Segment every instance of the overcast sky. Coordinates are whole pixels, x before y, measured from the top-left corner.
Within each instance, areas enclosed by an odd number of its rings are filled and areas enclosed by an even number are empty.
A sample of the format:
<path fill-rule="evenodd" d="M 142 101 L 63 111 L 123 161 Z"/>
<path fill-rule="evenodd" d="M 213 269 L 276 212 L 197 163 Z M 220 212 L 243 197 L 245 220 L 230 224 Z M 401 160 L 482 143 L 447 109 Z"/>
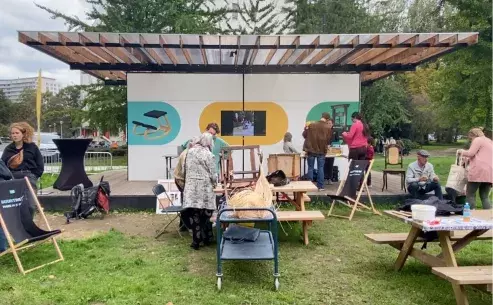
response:
<path fill-rule="evenodd" d="M 42 69 L 43 76 L 56 78 L 60 82 L 66 84 L 80 84 L 80 72 L 70 70 L 68 65 L 43 53 L 18 42 L 18 30 L 29 31 L 67 31 L 67 27 L 61 19 L 52 20 L 47 12 L 36 7 L 33 0 L 0 0 L 0 79 L 37 76 L 37 70 Z M 78 15 L 83 21 L 85 18 L 85 11 L 89 9 L 85 0 L 34 0 L 38 4 L 55 9 L 70 15 Z"/>

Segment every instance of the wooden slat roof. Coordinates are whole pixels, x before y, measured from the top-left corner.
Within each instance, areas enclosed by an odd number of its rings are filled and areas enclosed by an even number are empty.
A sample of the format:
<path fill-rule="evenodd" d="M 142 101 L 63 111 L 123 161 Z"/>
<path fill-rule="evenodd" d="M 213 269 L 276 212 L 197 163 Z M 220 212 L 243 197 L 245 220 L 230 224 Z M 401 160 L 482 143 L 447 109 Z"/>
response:
<path fill-rule="evenodd" d="M 52 32 L 20 31 L 18 34 L 20 42 L 45 53 L 66 63 L 74 70 L 81 70 L 109 83 L 126 83 L 126 72 L 173 72 L 218 73 L 360 73 L 362 83 L 367 84 L 398 71 L 412 71 L 420 64 L 456 50 L 477 43 L 479 33 L 411 33 L 375 34 L 269 35 L 191 35 L 169 34 L 118 33 L 76 32 Z"/>

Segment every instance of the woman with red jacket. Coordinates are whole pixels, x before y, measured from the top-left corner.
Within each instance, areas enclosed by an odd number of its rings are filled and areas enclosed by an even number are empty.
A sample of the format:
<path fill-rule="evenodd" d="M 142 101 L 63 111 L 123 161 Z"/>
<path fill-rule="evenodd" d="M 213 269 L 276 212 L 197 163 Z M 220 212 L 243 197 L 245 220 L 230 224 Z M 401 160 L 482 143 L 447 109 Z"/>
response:
<path fill-rule="evenodd" d="M 342 134 L 344 141 L 349 147 L 349 152 L 348 159 L 361 160 L 366 160 L 367 152 L 368 139 L 369 133 L 367 125 L 363 123 L 361 115 L 357 112 L 354 112 L 351 116 L 353 124 L 352 125 L 349 132 L 343 132 Z"/>

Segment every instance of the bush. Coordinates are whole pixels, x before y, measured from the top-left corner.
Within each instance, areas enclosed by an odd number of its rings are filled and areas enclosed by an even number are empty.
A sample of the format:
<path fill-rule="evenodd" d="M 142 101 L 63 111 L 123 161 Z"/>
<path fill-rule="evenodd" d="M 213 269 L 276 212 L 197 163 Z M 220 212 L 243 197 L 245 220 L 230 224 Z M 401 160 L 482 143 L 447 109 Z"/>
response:
<path fill-rule="evenodd" d="M 410 151 L 415 149 L 419 149 L 421 146 L 420 144 L 409 139 L 401 139 L 402 142 L 404 147 L 403 146 L 404 150 Z"/>
<path fill-rule="evenodd" d="M 128 151 L 129 150 L 121 148 L 117 148 L 115 149 L 111 149 L 110 151 L 113 156 L 126 156 Z"/>

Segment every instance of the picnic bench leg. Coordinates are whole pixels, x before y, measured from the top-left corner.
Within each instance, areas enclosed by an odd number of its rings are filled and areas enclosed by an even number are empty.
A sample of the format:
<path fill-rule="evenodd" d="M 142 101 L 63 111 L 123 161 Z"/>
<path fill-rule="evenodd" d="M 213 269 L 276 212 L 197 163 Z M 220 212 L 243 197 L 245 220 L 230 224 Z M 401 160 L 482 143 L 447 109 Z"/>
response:
<path fill-rule="evenodd" d="M 442 255 L 444 260 L 447 267 L 458 267 L 456 260 L 449 234 L 451 234 L 447 231 L 439 231 L 439 240 L 442 251 L 441 255 Z M 452 284 L 453 291 L 456 299 L 457 305 L 470 305 L 467 298 L 467 294 L 464 286 L 455 284 Z"/>
<path fill-rule="evenodd" d="M 303 236 L 304 244 L 307 245 L 309 244 L 308 232 L 308 228 L 309 224 L 308 221 L 304 221 L 302 222 L 303 230 Z"/>
<path fill-rule="evenodd" d="M 303 195 L 305 194 L 302 192 L 295 192 L 294 194 L 297 206 L 299 207 L 301 211 L 305 211 L 304 199 Z"/>
<path fill-rule="evenodd" d="M 413 248 L 415 242 L 421 230 L 420 229 L 413 226 L 410 231 L 402 247 L 398 257 L 394 265 L 394 267 L 396 271 L 400 271 L 404 265 L 406 261 L 407 258 L 411 252 Z"/>
<path fill-rule="evenodd" d="M 459 251 L 460 250 L 465 247 L 473 241 L 477 239 L 477 237 L 483 234 L 489 230 L 475 230 L 473 231 L 472 231 L 462 238 L 454 243 L 452 246 L 452 250 L 454 253 Z M 444 257 L 443 251 L 437 256 L 440 258 Z"/>

